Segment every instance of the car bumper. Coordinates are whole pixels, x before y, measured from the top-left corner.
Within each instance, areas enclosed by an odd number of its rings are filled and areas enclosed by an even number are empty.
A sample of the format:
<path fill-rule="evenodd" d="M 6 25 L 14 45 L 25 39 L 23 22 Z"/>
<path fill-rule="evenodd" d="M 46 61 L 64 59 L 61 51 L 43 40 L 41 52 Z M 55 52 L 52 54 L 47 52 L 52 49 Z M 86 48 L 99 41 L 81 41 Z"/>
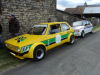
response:
<path fill-rule="evenodd" d="M 24 57 L 20 56 L 17 55 L 12 52 L 10 52 L 10 54 L 20 59 L 24 59 Z"/>
<path fill-rule="evenodd" d="M 81 36 L 81 33 L 79 32 L 74 32 L 74 35 L 77 36 Z"/>
<path fill-rule="evenodd" d="M 28 51 L 23 53 L 18 53 L 7 48 L 6 48 L 9 52 L 10 54 L 20 59 L 25 59 L 25 55 L 28 54 Z"/>

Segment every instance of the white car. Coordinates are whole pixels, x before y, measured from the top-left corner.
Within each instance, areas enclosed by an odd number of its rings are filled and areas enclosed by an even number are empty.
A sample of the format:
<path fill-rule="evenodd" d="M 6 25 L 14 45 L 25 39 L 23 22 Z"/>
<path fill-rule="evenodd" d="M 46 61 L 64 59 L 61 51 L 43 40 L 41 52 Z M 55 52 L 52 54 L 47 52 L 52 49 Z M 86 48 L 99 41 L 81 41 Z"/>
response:
<path fill-rule="evenodd" d="M 72 26 L 74 30 L 74 35 L 77 36 L 81 36 L 82 38 L 86 35 L 85 34 L 89 33 L 93 33 L 93 26 L 91 22 L 87 20 L 81 20 L 83 21 L 79 21 L 73 22 Z"/>

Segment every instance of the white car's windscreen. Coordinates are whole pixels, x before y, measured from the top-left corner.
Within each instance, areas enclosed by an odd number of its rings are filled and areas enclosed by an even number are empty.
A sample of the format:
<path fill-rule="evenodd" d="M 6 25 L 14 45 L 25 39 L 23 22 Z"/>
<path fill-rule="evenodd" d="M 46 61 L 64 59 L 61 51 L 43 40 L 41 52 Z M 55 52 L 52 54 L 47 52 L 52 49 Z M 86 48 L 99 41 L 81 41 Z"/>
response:
<path fill-rule="evenodd" d="M 73 22 L 73 26 L 72 24 L 73 27 L 78 26 L 82 26 L 83 24 L 83 22 L 81 21 L 76 21 L 78 22 Z"/>

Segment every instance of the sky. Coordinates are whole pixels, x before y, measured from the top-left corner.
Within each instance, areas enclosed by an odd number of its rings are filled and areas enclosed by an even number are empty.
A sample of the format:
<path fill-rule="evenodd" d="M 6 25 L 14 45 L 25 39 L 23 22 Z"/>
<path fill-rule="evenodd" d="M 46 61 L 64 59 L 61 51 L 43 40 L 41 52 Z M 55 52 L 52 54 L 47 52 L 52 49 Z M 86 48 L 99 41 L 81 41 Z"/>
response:
<path fill-rule="evenodd" d="M 91 5 L 100 4 L 100 0 L 57 0 L 57 9 L 62 10 L 62 11 L 66 9 L 64 8 L 74 8 L 78 6 L 79 5 L 84 5 L 85 1 L 87 4 L 87 5 Z"/>

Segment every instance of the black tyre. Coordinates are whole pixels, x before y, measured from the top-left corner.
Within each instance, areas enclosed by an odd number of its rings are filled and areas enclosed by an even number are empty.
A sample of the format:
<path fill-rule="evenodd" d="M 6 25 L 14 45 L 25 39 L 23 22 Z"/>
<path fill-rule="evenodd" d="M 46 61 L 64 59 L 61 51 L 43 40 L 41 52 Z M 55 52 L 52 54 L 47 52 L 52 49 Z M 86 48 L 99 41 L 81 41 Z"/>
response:
<path fill-rule="evenodd" d="M 70 42 L 69 43 L 70 45 L 74 43 L 75 41 L 73 34 L 70 38 Z"/>
<path fill-rule="evenodd" d="M 81 36 L 83 39 L 85 36 L 85 35 L 84 31 L 82 31 Z"/>
<path fill-rule="evenodd" d="M 93 32 L 93 28 L 90 33 L 92 34 Z"/>
<path fill-rule="evenodd" d="M 46 54 L 46 50 L 45 49 L 43 46 L 37 46 L 34 51 L 33 55 L 35 60 L 40 60 L 44 58 Z"/>

